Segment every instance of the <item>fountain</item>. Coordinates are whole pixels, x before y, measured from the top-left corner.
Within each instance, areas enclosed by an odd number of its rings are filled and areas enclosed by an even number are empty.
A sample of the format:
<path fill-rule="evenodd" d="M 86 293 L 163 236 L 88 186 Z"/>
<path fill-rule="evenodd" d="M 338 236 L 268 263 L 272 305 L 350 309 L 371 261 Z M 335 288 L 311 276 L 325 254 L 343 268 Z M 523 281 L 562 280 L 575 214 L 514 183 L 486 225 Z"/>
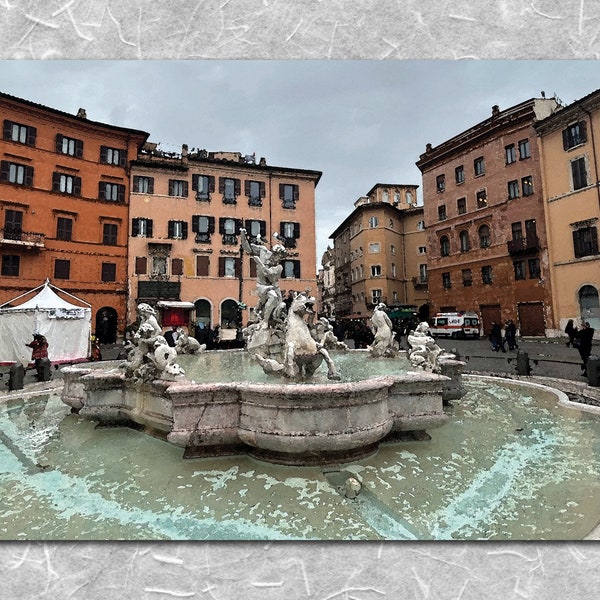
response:
<path fill-rule="evenodd" d="M 109 368 L 74 366 L 63 369 L 64 385 L 61 399 L 77 413 L 105 424 L 130 425 L 147 430 L 185 449 L 184 457 L 247 453 L 268 461 L 293 465 L 326 464 L 350 461 L 374 453 L 382 441 L 401 438 L 428 439 L 427 430 L 443 425 L 448 419 L 442 404 L 464 394 L 461 377 L 462 364 L 430 342 L 424 329 L 416 331 L 409 357 L 414 370 L 402 372 L 402 362 L 383 303 L 376 307 L 372 321 L 376 339 L 369 353 L 352 351 L 337 341 L 325 319 L 315 321 L 314 298 L 306 292 L 296 293 L 285 304 L 278 284 L 286 249 L 277 243 L 270 249 L 260 237 L 252 242 L 242 229 L 242 247 L 257 263 L 257 288 L 259 299 L 255 312 L 256 320 L 245 329 L 246 350 L 233 353 L 232 373 L 240 373 L 245 353 L 261 367 L 268 381 L 247 378 L 217 381 L 198 381 L 187 377 L 176 350 L 166 344 L 151 306 L 139 304 L 140 325 L 125 363 Z M 337 353 L 344 354 L 344 361 L 387 361 L 386 374 L 343 382 L 332 357 Z M 192 362 L 205 361 L 210 353 L 197 347 Z M 323 362 L 327 367 L 326 383 L 315 377 Z"/>

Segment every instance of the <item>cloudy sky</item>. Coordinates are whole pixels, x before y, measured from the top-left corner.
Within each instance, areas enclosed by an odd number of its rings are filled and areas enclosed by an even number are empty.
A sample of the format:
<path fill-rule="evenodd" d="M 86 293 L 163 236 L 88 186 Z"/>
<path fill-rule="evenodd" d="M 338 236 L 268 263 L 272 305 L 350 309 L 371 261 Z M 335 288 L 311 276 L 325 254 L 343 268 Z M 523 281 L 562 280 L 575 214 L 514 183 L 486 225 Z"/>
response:
<path fill-rule="evenodd" d="M 504 109 L 545 92 L 547 98 L 556 95 L 566 104 L 600 88 L 600 61 L 321 61 L 221 61 L 217 60 L 163 61 L 15 61 L 0 61 L 2 77 L 1 91 L 74 114 L 80 106 L 86 109 L 89 119 L 150 132 L 150 141 L 159 142 L 163 150 L 179 152 L 182 144 L 211 151 L 226 150 L 265 157 L 269 165 L 317 170 L 323 173 L 317 192 L 317 261 L 328 246 L 330 234 L 352 210 L 354 201 L 377 183 L 421 184 L 421 175 L 415 164 L 428 142 L 436 145 L 490 116 L 493 104 Z"/>

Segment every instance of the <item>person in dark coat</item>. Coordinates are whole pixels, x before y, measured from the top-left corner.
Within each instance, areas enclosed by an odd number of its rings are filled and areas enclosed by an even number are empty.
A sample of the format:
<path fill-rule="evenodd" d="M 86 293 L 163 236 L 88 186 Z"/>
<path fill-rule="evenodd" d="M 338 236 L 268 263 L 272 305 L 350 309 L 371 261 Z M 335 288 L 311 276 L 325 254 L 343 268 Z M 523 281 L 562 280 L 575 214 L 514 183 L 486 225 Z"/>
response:
<path fill-rule="evenodd" d="M 567 347 L 574 346 L 574 341 L 576 337 L 577 333 L 577 327 L 574 326 L 574 319 L 569 319 L 564 330 L 569 339 L 566 344 Z"/>
<path fill-rule="evenodd" d="M 505 339 L 509 350 L 514 350 L 518 347 L 516 340 L 516 326 L 512 320 L 508 320 L 506 324 L 505 331 Z"/>
<path fill-rule="evenodd" d="M 163 338 L 164 337 L 170 347 L 175 347 L 176 345 L 177 340 L 179 336 L 177 330 L 177 326 L 173 325 L 171 330 L 167 330 L 164 334 Z"/>
<path fill-rule="evenodd" d="M 493 351 L 498 352 L 501 348 L 502 352 L 506 352 L 506 351 L 502 334 L 502 329 L 499 323 L 492 321 L 492 328 L 489 336 L 489 340 Z"/>
<path fill-rule="evenodd" d="M 581 370 L 583 376 L 587 376 L 587 362 L 591 353 L 593 336 L 595 330 L 591 328 L 589 322 L 584 322 L 577 333 L 576 338 L 578 341 L 578 349 L 582 362 Z"/>

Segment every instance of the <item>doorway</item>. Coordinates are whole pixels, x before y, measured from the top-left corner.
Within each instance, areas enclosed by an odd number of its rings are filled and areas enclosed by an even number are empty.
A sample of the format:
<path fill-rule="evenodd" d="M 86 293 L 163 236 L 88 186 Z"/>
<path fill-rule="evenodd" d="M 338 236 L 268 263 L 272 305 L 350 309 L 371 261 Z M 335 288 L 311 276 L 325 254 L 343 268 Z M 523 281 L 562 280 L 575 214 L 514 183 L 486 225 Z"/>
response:
<path fill-rule="evenodd" d="M 111 307 L 103 307 L 97 311 L 96 316 L 95 332 L 98 341 L 103 344 L 115 343 L 117 338 L 117 311 Z"/>

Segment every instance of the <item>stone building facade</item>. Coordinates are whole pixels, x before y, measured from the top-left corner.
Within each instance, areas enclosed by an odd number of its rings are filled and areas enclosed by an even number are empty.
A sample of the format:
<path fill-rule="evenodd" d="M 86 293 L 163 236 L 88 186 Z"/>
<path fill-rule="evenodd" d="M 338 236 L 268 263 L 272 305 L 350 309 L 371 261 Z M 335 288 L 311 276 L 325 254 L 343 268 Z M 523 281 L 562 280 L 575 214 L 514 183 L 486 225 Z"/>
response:
<path fill-rule="evenodd" d="M 589 321 L 593 328 L 600 333 L 600 251 L 598 239 L 598 230 L 600 226 L 600 182 L 598 174 L 600 167 L 600 89 L 565 107 L 535 125 L 542 154 L 542 173 L 545 191 L 546 227 L 548 232 L 549 266 L 552 282 L 552 302 L 555 313 L 555 333 L 562 332 L 568 320 L 573 318 L 577 325 L 582 321 Z"/>
<path fill-rule="evenodd" d="M 51 283 L 89 303 L 92 309 L 92 326 L 103 341 L 113 341 L 125 325 L 129 196 L 129 164 L 149 135 L 145 132 L 106 124 L 89 120 L 83 108 L 73 115 L 0 92 L 0 112 L 3 133 L 0 142 L 0 302 L 5 302 L 40 285 L 48 278 Z"/>
<path fill-rule="evenodd" d="M 480 315 L 485 335 L 489 333 L 493 321 L 502 322 L 512 318 L 523 335 L 542 335 L 555 328 L 552 298 L 540 160 L 535 123 L 549 116 L 559 108 L 556 99 L 530 99 L 503 111 L 494 106 L 490 117 L 435 147 L 429 144 L 417 163 L 423 178 L 424 211 L 427 235 L 429 289 L 433 312 L 458 310 L 473 311 Z"/>

